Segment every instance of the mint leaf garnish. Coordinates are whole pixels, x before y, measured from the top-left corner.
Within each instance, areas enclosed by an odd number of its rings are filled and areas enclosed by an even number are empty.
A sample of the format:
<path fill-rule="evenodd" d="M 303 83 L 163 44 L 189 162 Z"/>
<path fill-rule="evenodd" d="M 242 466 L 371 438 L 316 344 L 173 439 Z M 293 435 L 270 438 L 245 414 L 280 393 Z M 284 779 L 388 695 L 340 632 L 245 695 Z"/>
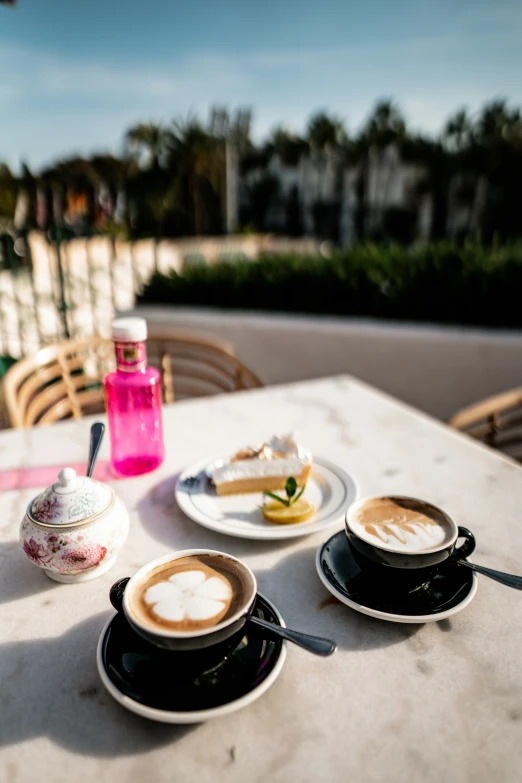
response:
<path fill-rule="evenodd" d="M 306 486 L 306 483 L 297 494 L 292 501 L 292 504 L 296 502 L 303 494 L 305 490 Z"/>
<path fill-rule="evenodd" d="M 281 503 L 285 506 L 289 506 L 289 502 L 288 500 L 277 495 L 269 491 L 265 491 L 264 490 L 263 495 L 270 497 L 275 500 Z"/>
<path fill-rule="evenodd" d="M 285 488 L 286 494 L 289 500 L 294 496 L 297 490 L 297 483 L 294 477 L 289 477 L 286 483 Z"/>
<path fill-rule="evenodd" d="M 262 495 L 272 498 L 287 507 L 291 506 L 301 497 L 305 490 L 306 484 L 297 493 L 298 486 L 294 477 L 289 477 L 285 486 L 285 490 L 287 497 L 283 498 L 269 491 L 264 491 Z"/>

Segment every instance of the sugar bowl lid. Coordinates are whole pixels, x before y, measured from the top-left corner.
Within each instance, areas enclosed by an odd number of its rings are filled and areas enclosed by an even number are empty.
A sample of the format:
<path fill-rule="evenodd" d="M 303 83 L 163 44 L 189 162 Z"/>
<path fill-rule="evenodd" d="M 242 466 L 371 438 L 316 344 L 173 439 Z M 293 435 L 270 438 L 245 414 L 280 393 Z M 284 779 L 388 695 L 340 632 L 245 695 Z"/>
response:
<path fill-rule="evenodd" d="M 77 476 L 76 471 L 69 467 L 65 467 L 58 475 L 58 481 L 46 489 L 31 502 L 28 511 L 28 516 L 36 523 L 48 526 L 64 526 L 82 523 L 105 512 L 113 502 L 114 494 L 110 487 L 93 479 L 83 476 Z"/>

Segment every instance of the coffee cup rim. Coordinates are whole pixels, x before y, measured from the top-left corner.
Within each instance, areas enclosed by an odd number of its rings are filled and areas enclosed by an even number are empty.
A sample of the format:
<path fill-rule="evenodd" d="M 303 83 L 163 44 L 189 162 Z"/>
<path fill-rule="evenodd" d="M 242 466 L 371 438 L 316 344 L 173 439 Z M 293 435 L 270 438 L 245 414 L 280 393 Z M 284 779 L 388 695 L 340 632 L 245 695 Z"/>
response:
<path fill-rule="evenodd" d="M 254 573 L 243 561 L 227 553 L 209 549 L 187 549 L 173 552 L 148 562 L 134 573 L 130 579 L 123 594 L 123 605 L 124 613 L 128 620 L 147 633 L 153 636 L 176 639 L 186 639 L 206 636 L 225 628 L 237 621 L 248 611 L 254 600 L 257 593 L 257 583 Z M 199 555 L 219 556 L 238 564 L 243 571 L 247 574 L 250 580 L 250 589 L 245 600 L 237 611 L 225 620 L 208 628 L 194 631 L 176 631 L 169 629 L 156 630 L 153 626 L 140 621 L 132 611 L 130 604 L 131 594 L 135 586 L 140 580 L 157 567 L 169 562 L 186 557 Z"/>
<path fill-rule="evenodd" d="M 458 526 L 448 513 L 438 506 L 431 502 L 418 497 L 394 493 L 367 496 L 360 498 L 347 509 L 345 516 L 345 525 L 354 536 L 370 546 L 381 550 L 403 555 L 406 554 L 412 557 L 435 553 L 441 551 L 454 544 L 458 537 Z M 385 544 L 377 544 L 364 538 L 357 533 L 350 524 L 350 519 L 359 508 L 366 503 L 372 500 L 388 499 L 387 498 L 400 500 L 413 501 L 428 506 L 442 514 L 451 527 L 453 532 L 450 540 L 435 546 L 423 549 L 417 552 L 408 551 Z"/>

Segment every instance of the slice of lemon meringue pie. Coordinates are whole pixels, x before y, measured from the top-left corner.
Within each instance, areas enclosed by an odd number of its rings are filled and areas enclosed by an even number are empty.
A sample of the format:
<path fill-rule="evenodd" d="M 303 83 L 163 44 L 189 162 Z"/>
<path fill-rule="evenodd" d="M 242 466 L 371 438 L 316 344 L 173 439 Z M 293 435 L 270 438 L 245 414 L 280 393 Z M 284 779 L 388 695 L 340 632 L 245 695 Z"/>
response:
<path fill-rule="evenodd" d="M 297 444 L 292 434 L 275 436 L 257 448 L 245 447 L 232 456 L 229 462 L 212 470 L 212 480 L 219 495 L 229 495 L 283 489 L 289 477 L 294 477 L 298 485 L 304 485 L 307 481 L 312 467 L 312 455 Z"/>

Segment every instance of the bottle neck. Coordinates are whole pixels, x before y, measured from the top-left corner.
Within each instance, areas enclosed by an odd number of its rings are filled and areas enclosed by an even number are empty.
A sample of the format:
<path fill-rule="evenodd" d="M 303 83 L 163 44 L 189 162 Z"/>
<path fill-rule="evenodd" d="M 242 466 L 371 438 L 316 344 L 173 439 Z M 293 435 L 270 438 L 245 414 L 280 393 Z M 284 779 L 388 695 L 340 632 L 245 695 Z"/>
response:
<path fill-rule="evenodd" d="M 146 368 L 147 364 L 146 347 L 144 342 L 115 342 L 115 349 L 117 369 L 120 371 L 130 373 L 142 371 Z"/>

